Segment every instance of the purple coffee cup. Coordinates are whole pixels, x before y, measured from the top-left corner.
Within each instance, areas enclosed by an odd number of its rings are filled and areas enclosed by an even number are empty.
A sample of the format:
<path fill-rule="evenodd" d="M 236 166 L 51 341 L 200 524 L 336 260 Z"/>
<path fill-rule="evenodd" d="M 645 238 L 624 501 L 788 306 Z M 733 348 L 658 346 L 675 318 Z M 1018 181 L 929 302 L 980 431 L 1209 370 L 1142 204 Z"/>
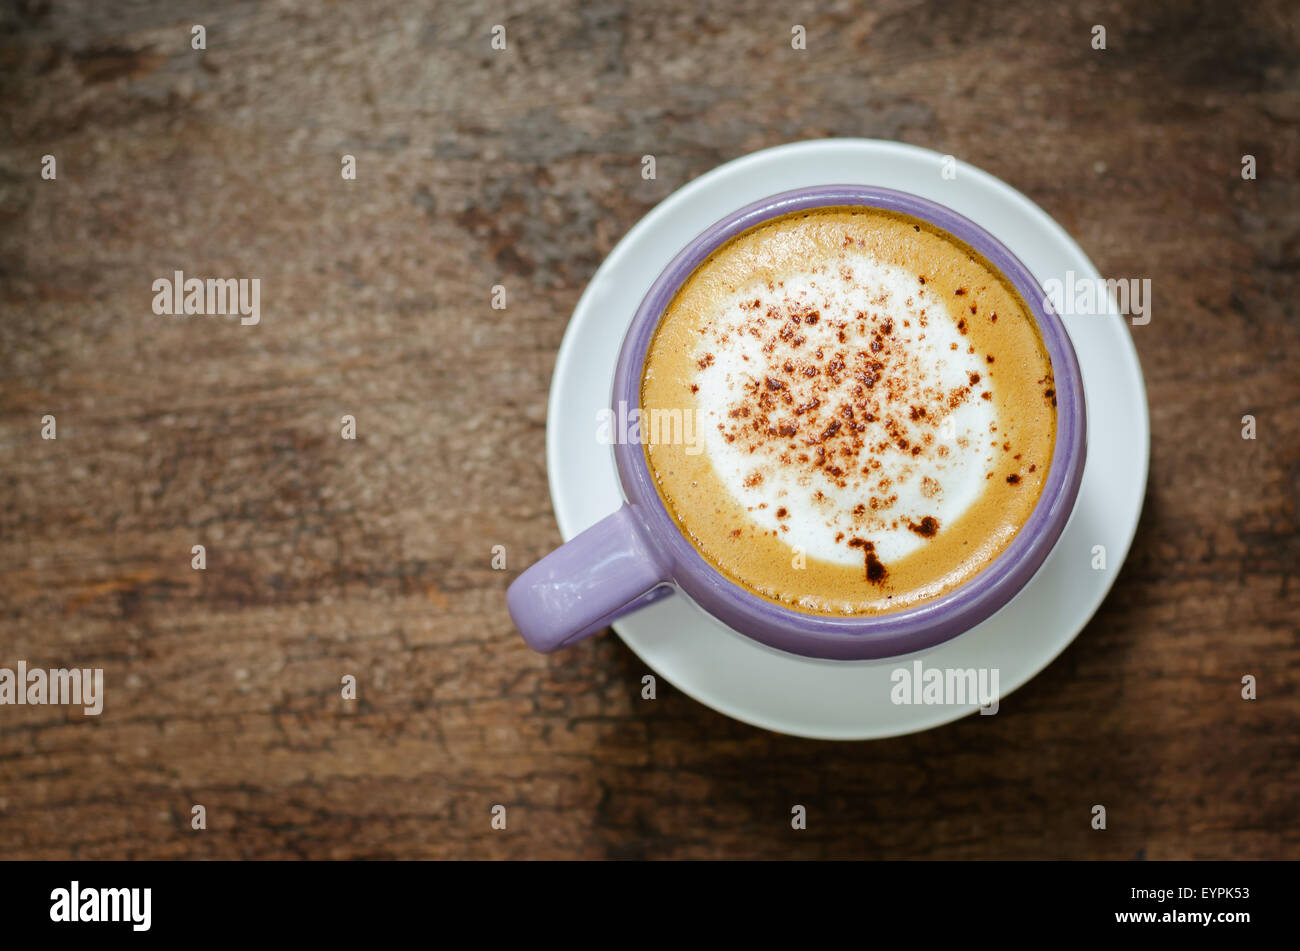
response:
<path fill-rule="evenodd" d="M 638 407 L 645 359 L 658 321 L 678 288 L 713 251 L 732 238 L 769 219 L 797 211 L 836 206 L 858 206 L 899 212 L 930 222 L 978 250 L 1014 285 L 1036 320 L 1053 366 L 1057 400 L 1057 432 L 1049 474 L 1034 510 L 1006 549 L 972 578 L 952 591 L 911 609 L 874 616 L 823 616 L 796 611 L 754 594 L 711 565 L 685 537 L 659 497 L 641 444 L 617 440 L 614 453 L 625 505 L 525 570 L 507 590 L 508 610 L 527 643 L 537 651 L 552 652 L 594 634 L 621 617 L 669 594 L 683 595 L 728 627 L 770 647 L 804 656 L 840 660 L 878 659 L 926 650 L 970 630 L 1005 606 L 1033 577 L 1063 533 L 1078 494 L 1086 455 L 1086 417 L 1080 368 L 1064 325 L 1031 273 L 1001 242 L 970 220 L 934 202 L 896 190 L 866 186 L 830 185 L 791 190 L 747 205 L 708 228 L 672 259 L 641 301 L 623 343 L 615 369 L 611 406 Z"/>

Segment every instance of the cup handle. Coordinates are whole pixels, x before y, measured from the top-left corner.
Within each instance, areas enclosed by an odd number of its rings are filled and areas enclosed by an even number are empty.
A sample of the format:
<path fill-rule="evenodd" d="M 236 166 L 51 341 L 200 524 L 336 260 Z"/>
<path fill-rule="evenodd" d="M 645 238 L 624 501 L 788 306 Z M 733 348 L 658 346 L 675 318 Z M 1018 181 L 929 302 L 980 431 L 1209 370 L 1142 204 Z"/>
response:
<path fill-rule="evenodd" d="M 653 549 L 640 522 L 633 515 L 630 505 L 626 505 L 581 533 L 525 570 L 509 587 L 506 601 L 511 617 L 527 643 L 537 651 L 550 652 L 572 644 L 601 630 L 617 619 L 671 593 L 668 569 Z"/>

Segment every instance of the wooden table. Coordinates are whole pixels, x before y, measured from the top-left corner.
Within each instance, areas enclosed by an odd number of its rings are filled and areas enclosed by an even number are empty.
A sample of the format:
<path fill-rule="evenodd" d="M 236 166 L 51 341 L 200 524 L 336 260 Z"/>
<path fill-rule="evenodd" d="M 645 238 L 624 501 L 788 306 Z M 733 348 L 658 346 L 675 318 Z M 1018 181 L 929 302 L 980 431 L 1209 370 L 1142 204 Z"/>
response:
<path fill-rule="evenodd" d="M 0 444 L 0 666 L 103 667 L 107 686 L 102 716 L 51 706 L 0 706 L 0 858 L 562 857 L 1297 858 L 1300 407 L 1300 72 L 1300 17 L 1282 0 L 1210 10 L 1126 2 L 1089 14 L 1071 3 L 951 6 L 891 1 L 803 13 L 807 50 L 794 50 L 784 7 L 746 3 L 725 14 L 678 0 L 637 12 L 614 3 L 509 3 L 498 21 L 477 5 L 238 3 L 206 19 L 206 51 L 191 49 L 193 23 L 164 0 L 112 7 L 82 0 L 1 13 L 4 118 L 0 141 Z M 1136 544 L 1107 603 L 1064 655 L 988 717 L 890 741 L 842 745 L 776 736 L 723 718 L 661 683 L 657 701 L 639 700 L 643 665 L 609 633 L 553 657 L 531 653 L 511 627 L 503 592 L 516 574 L 559 542 L 544 467 L 545 404 L 555 353 L 573 306 L 600 261 L 641 215 L 692 177 L 757 148 L 823 135 L 890 138 L 948 152 L 1017 186 L 1070 230 L 1105 275 L 1151 278 L 1154 319 L 1133 331 L 1150 387 L 1151 480 Z M 151 283 L 177 269 L 197 277 L 259 277 L 262 322 L 155 316 Z M 790 829 L 791 804 L 808 806 L 808 830 Z M 506 832 L 490 828 L 493 804 L 508 806 Z M 1244 674 L 1258 678 L 1258 700 L 1240 699 Z M 491 49 L 493 23 L 506 25 L 506 50 Z M 1108 807 L 1107 830 L 1090 828 L 1096 803 Z M 506 548 L 507 571 L 491 569 L 492 546 Z M 1258 439 L 1241 439 L 1244 414 L 1256 417 Z M 1092 48 L 1094 22 L 1107 27 L 1107 49 Z M 342 416 L 356 417 L 356 440 L 340 438 Z M 358 700 L 341 699 L 344 676 L 357 678 Z M 56 417 L 57 440 L 40 438 L 45 414 Z M 44 154 L 55 155 L 57 179 L 41 179 Z M 656 179 L 641 178 L 644 154 L 656 155 Z M 356 156 L 356 180 L 341 177 L 343 155 Z M 506 287 L 507 309 L 490 307 L 493 286 Z M 206 829 L 192 829 L 193 805 L 206 807 Z"/>

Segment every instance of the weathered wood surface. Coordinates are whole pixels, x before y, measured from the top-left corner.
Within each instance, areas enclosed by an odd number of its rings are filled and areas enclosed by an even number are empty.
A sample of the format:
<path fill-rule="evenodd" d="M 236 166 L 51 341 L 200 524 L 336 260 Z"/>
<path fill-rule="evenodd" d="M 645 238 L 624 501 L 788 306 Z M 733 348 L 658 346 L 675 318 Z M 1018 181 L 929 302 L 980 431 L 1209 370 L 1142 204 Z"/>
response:
<path fill-rule="evenodd" d="M 1295 581 L 1300 470 L 1300 135 L 1300 24 L 1293 4 L 1111 4 L 1090 13 L 1072 3 L 816 5 L 801 15 L 809 50 L 790 49 L 791 16 L 780 5 L 701 11 L 698 4 L 511 3 L 498 15 L 471 4 L 254 4 L 94 3 L 22 3 L 0 14 L 0 375 L 0 665 L 103 666 L 108 699 L 98 719 L 56 707 L 0 707 L 0 857 L 850 857 L 1297 858 L 1300 585 Z M 990 717 L 886 742 L 836 745 L 774 736 L 716 715 L 663 684 L 657 702 L 638 700 L 643 666 L 610 634 L 549 658 L 524 647 L 504 610 L 508 581 L 559 541 L 544 473 L 545 401 L 556 348 L 583 285 L 620 236 L 671 190 L 724 161 L 764 146 L 819 136 L 889 137 L 954 154 L 1016 185 L 1065 225 L 1107 275 L 1152 278 L 1154 320 L 1134 333 L 1148 379 L 1153 431 L 1150 489 L 1136 544 L 1110 599 L 1071 649 Z M 154 317 L 150 282 L 180 267 L 195 276 L 261 277 L 261 325 Z M 509 806 L 508 831 L 489 829 L 492 804 Z M 793 802 L 808 805 L 809 829 L 789 829 Z M 490 547 L 506 545 L 510 571 L 491 571 Z M 360 701 L 340 699 L 340 677 L 358 677 Z M 1109 808 L 1106 832 L 1089 828 L 1092 803 Z M 358 180 L 341 181 L 341 154 L 357 155 Z M 1245 673 L 1259 677 L 1259 700 L 1239 699 Z M 207 52 L 190 50 L 192 24 L 207 26 Z M 496 22 L 508 26 L 506 53 L 488 47 Z M 207 545 L 207 571 L 190 569 L 191 545 Z M 487 306 L 496 283 L 510 292 L 504 314 Z M 1090 48 L 1092 23 L 1108 27 L 1108 50 Z M 339 438 L 342 414 L 357 416 L 357 441 Z M 1258 440 L 1239 438 L 1243 414 L 1258 418 Z M 192 804 L 207 807 L 208 829 L 190 830 Z M 1242 181 L 1241 156 L 1257 156 L 1258 180 Z M 644 153 L 657 155 L 657 180 L 639 177 Z M 58 440 L 39 438 L 45 413 L 57 416 Z M 57 157 L 57 181 L 39 178 L 45 153 Z"/>

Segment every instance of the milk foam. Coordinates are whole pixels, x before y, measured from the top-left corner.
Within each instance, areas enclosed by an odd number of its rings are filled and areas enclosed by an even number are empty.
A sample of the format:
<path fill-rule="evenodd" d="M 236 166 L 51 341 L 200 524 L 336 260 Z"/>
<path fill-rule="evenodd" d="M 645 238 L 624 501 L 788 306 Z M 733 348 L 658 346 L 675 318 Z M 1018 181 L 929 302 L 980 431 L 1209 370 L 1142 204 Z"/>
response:
<path fill-rule="evenodd" d="M 854 539 L 870 541 L 878 558 L 889 564 L 920 548 L 934 532 L 955 523 L 986 489 L 998 427 L 984 353 L 973 350 L 963 330 L 961 300 L 943 301 L 916 275 L 848 248 L 837 260 L 806 266 L 775 281 L 755 280 L 721 300 L 702 331 L 697 349 L 697 400 L 705 449 L 719 479 L 759 526 L 817 559 L 845 565 L 863 565 L 863 550 L 848 543 Z"/>

